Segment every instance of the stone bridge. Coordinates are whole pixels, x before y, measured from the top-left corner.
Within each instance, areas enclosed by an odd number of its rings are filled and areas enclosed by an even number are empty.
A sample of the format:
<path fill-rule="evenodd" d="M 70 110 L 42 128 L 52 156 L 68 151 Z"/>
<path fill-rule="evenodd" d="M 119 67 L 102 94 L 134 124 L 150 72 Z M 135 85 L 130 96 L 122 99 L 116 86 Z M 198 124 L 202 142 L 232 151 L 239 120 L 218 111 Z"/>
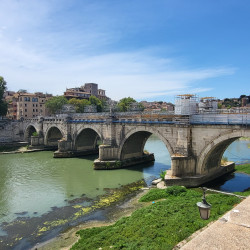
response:
<path fill-rule="evenodd" d="M 140 163 L 154 160 L 154 156 L 144 152 L 144 146 L 149 136 L 153 134 L 163 141 L 171 157 L 171 169 L 166 176 L 166 181 L 169 185 L 178 184 L 189 186 L 196 186 L 213 179 L 233 169 L 232 164 L 221 168 L 221 159 L 225 151 L 230 144 L 241 137 L 250 137 L 250 114 L 201 114 L 186 116 L 179 116 L 165 113 L 161 114 L 132 112 L 130 113 L 123 113 L 111 114 L 107 113 L 60 115 L 53 117 L 39 117 L 35 119 L 27 120 L 23 121 L 22 126 L 25 141 L 30 141 L 32 146 L 41 146 L 58 148 L 53 157 L 72 157 L 82 155 L 98 153 L 98 144 L 99 146 L 99 157 L 94 163 L 95 169 L 111 169 L 124 167 Z"/>

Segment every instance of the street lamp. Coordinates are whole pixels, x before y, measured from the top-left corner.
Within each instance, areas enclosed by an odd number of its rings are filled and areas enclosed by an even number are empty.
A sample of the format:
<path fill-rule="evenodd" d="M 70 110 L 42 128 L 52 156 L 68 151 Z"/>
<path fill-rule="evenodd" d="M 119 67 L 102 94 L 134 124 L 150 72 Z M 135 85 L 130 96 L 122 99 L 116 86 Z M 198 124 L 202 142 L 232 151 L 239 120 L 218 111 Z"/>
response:
<path fill-rule="evenodd" d="M 197 205 L 199 209 L 200 215 L 201 218 L 205 220 L 209 219 L 210 214 L 211 204 L 207 203 L 206 199 L 205 198 L 205 193 L 206 189 L 204 187 L 200 188 L 204 191 L 203 192 L 202 202 L 197 202 Z"/>

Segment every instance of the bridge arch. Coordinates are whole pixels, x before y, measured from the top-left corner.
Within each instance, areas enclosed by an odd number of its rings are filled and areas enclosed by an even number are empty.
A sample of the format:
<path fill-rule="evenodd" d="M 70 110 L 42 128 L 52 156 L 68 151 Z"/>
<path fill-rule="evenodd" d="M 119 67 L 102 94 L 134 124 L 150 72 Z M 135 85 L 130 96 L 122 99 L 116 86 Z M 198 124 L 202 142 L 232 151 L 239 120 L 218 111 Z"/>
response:
<path fill-rule="evenodd" d="M 149 137 L 153 134 L 157 136 L 158 138 L 162 140 L 171 156 L 173 154 L 173 150 L 169 142 L 158 130 L 150 128 L 134 128 L 129 131 L 121 142 L 118 153 L 118 157 L 121 161 L 122 160 L 134 157 L 138 157 L 143 155 L 143 151 L 145 144 Z"/>
<path fill-rule="evenodd" d="M 38 129 L 32 124 L 30 124 L 26 127 L 24 135 L 24 140 L 28 142 L 32 141 L 31 140 L 31 137 L 34 132 L 38 132 Z"/>
<path fill-rule="evenodd" d="M 97 130 L 92 127 L 88 126 L 80 130 L 77 134 L 74 145 L 74 149 L 77 151 L 91 150 L 96 148 L 97 146 L 98 139 L 102 140 L 103 142 L 103 138 L 101 133 Z"/>
<path fill-rule="evenodd" d="M 65 135 L 63 133 L 59 128 L 55 126 L 52 126 L 48 128 L 46 133 L 45 140 L 45 145 L 48 146 L 58 147 L 58 140 L 62 139 Z"/>
<path fill-rule="evenodd" d="M 201 152 L 197 162 L 197 169 L 196 173 L 199 174 L 206 174 L 212 171 L 216 168 L 221 166 L 221 160 L 223 155 L 225 151 L 231 143 L 238 139 L 242 137 L 250 137 L 250 130 L 237 130 L 239 131 L 234 131 L 219 136 L 210 141 L 208 145 L 205 146 Z"/>

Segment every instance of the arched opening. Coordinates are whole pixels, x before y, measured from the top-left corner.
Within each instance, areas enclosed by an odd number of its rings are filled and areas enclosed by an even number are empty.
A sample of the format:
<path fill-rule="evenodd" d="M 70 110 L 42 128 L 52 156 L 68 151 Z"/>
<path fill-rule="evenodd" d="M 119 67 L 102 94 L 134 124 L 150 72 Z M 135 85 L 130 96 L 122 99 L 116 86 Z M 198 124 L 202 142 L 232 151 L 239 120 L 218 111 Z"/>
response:
<path fill-rule="evenodd" d="M 25 141 L 29 142 L 30 144 L 31 140 L 31 136 L 36 132 L 37 132 L 34 126 L 33 125 L 29 125 L 26 130 L 25 132 L 25 136 L 24 137 Z"/>
<path fill-rule="evenodd" d="M 121 160 L 129 159 L 130 158 L 139 157 L 143 156 L 144 152 L 143 152 L 145 144 L 148 139 L 152 134 L 151 132 L 144 131 L 140 131 L 138 132 L 133 133 L 135 134 L 130 135 L 124 143 L 122 149 L 120 157 Z"/>
<path fill-rule="evenodd" d="M 63 135 L 61 131 L 56 127 L 51 127 L 48 132 L 47 134 L 47 138 L 46 143 L 47 141 L 47 146 L 54 147 L 58 147 L 58 140 L 62 139 L 63 137 Z"/>
<path fill-rule="evenodd" d="M 242 137 L 249 138 L 250 136 L 250 130 L 235 130 L 235 131 L 221 135 L 213 140 L 211 140 L 201 152 L 199 156 L 196 171 L 197 174 L 207 174 L 207 173 L 212 171 L 221 166 L 221 160 L 223 156 L 224 153 L 230 144 L 231 144 L 238 139 Z"/>
<path fill-rule="evenodd" d="M 223 154 L 222 159 L 220 154 L 218 157 L 218 170 L 223 168 L 219 168 L 220 166 L 225 167 L 233 163 L 235 163 L 236 172 L 231 172 L 226 175 L 220 176 L 220 178 L 215 179 L 205 185 L 211 188 L 229 192 L 241 192 L 246 191 L 250 189 L 250 176 L 247 174 L 250 169 L 250 138 L 246 137 L 238 137 L 236 138 L 232 138 L 232 142 L 228 141 L 229 145 L 224 144 L 226 149 Z M 221 158 L 221 162 L 219 159 Z"/>
<path fill-rule="evenodd" d="M 221 163 L 222 157 L 224 153 L 230 144 L 239 138 L 240 137 L 235 137 L 237 138 L 231 138 L 223 141 L 213 146 L 208 153 L 205 158 L 203 163 L 202 172 L 208 173 L 209 172 L 221 166 Z"/>
<path fill-rule="evenodd" d="M 95 130 L 88 128 L 84 129 L 78 134 L 78 135 L 76 139 L 75 146 L 75 150 L 79 152 L 83 151 L 92 150 L 98 149 L 98 145 L 101 144 L 101 139 L 97 132 Z"/>
<path fill-rule="evenodd" d="M 149 182 L 156 177 L 159 177 L 160 174 L 164 175 L 165 171 L 171 168 L 171 160 L 170 153 L 172 149 L 167 140 L 157 131 L 153 131 L 149 130 L 150 131 L 137 131 L 133 132 L 131 131 L 121 146 L 120 157 L 120 161 L 125 161 L 128 159 L 144 157 L 152 153 L 154 154 L 154 163 L 145 161 L 145 163 L 138 163 L 141 164 L 137 167 L 133 167 L 134 171 L 135 170 L 143 171 L 145 177 Z"/>

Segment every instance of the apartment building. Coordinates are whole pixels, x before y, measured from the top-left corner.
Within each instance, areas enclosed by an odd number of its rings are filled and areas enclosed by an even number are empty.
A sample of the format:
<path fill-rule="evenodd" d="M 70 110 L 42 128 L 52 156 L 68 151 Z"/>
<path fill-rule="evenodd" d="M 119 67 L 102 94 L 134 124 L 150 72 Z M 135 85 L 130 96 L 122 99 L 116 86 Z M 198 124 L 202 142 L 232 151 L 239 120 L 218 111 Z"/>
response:
<path fill-rule="evenodd" d="M 48 115 L 48 111 L 45 107 L 45 103 L 48 99 L 52 97 L 52 95 L 50 94 L 44 94 L 40 92 L 32 93 L 21 92 L 17 92 L 12 95 L 9 95 L 5 97 L 5 99 L 8 103 L 8 107 L 7 118 L 12 119 L 28 118 L 32 118 L 38 116 L 44 116 Z"/>
<path fill-rule="evenodd" d="M 88 98 L 92 95 L 102 100 L 107 100 L 107 97 L 105 93 L 105 90 L 101 89 L 98 89 L 98 84 L 94 83 L 86 83 L 80 87 L 72 88 L 68 88 L 64 93 L 64 95 L 68 100 L 72 98 L 83 99 L 90 99 Z"/>
<path fill-rule="evenodd" d="M 64 98 L 65 96 L 68 100 L 73 98 L 82 99 L 86 99 L 88 100 L 91 95 L 91 94 L 85 91 L 83 86 L 79 88 L 72 88 L 66 89 L 66 91 L 64 93 Z"/>

